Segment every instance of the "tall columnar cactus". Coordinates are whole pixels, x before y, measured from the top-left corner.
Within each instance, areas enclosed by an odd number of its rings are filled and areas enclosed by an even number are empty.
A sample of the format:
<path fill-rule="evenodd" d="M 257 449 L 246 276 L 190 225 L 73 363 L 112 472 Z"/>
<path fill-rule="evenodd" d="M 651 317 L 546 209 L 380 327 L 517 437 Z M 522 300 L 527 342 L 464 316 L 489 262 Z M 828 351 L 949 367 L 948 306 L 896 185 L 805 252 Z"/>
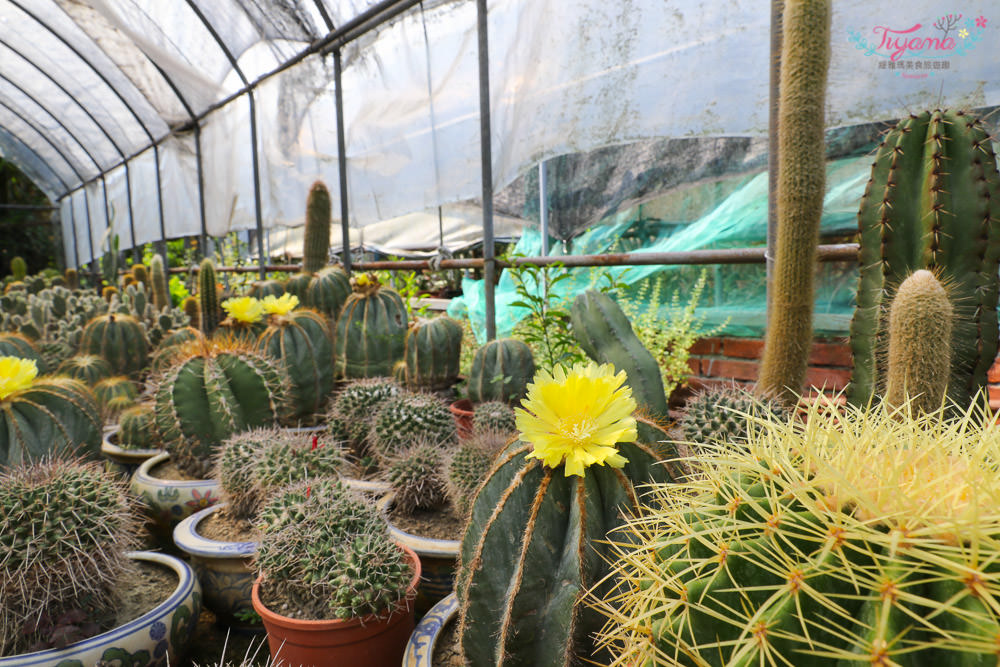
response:
<path fill-rule="evenodd" d="M 712 454 L 690 460 L 694 472 L 681 483 L 657 487 L 647 507 L 615 536 L 617 590 L 602 593 L 601 605 L 610 618 L 604 635 L 615 648 L 616 664 L 741 665 L 992 665 L 995 661 L 1000 615 L 993 602 L 1000 593 L 1000 583 L 992 573 L 1000 553 L 993 537 L 1000 531 L 1000 514 L 995 500 L 1000 489 L 995 463 L 1000 446 L 1000 428 L 980 412 L 958 421 L 943 419 L 941 413 L 904 415 L 882 407 L 831 409 L 829 404 L 813 404 L 804 422 L 765 422 L 746 447 L 719 446 Z"/>
<path fill-rule="evenodd" d="M 948 398 L 960 406 L 967 406 L 986 385 L 986 375 L 997 352 L 998 259 L 1000 255 L 1000 176 L 990 138 L 979 121 L 962 112 L 937 110 L 905 118 L 885 138 L 877 154 L 859 213 L 860 238 L 858 304 L 850 329 L 854 367 L 848 399 L 859 406 L 885 391 L 887 360 L 884 355 L 888 305 L 886 296 L 914 270 L 925 268 L 933 271 L 946 286 L 955 312 L 949 347 L 952 353 Z"/>
<path fill-rule="evenodd" d="M 322 313 L 331 321 L 331 326 L 335 326 L 337 319 L 344 304 L 352 292 L 350 280 L 345 271 L 338 267 L 327 267 L 311 276 L 306 292 L 305 305 Z"/>
<path fill-rule="evenodd" d="M 410 388 L 432 390 L 445 389 L 453 385 L 458 376 L 463 330 L 458 322 L 447 316 L 440 316 L 432 319 L 420 319 L 413 323 L 406 336 L 405 343 L 406 381 Z"/>
<path fill-rule="evenodd" d="M 522 341 L 512 338 L 489 341 L 475 353 L 467 382 L 469 399 L 475 403 L 496 400 L 515 403 L 525 396 L 528 384 L 535 373 L 535 363 L 530 348 Z"/>
<path fill-rule="evenodd" d="M 256 350 L 282 363 L 290 379 L 290 397 L 296 416 L 308 416 L 320 410 L 334 386 L 333 358 L 333 339 L 325 318 L 317 312 L 309 310 L 295 310 L 282 315 L 271 316 L 269 325 L 256 342 Z"/>
<path fill-rule="evenodd" d="M 154 306 L 160 310 L 171 305 L 168 286 L 167 276 L 161 255 L 154 255 L 150 262 L 149 271 L 150 286 L 152 294 Z"/>
<path fill-rule="evenodd" d="M 308 194 L 306 204 L 306 215 L 303 245 L 303 272 L 311 275 L 319 271 L 327 264 L 330 242 L 331 210 L 330 194 L 325 184 L 317 180 L 311 187 Z"/>
<path fill-rule="evenodd" d="M 201 329 L 200 310 L 200 303 L 198 298 L 190 295 L 183 300 L 181 307 L 182 311 L 189 317 L 189 326 L 199 329 Z"/>
<path fill-rule="evenodd" d="M 150 276 L 147 267 L 141 263 L 132 264 L 131 270 L 131 274 L 135 281 L 141 283 L 145 290 L 150 290 Z"/>
<path fill-rule="evenodd" d="M 38 368 L 39 374 L 44 374 L 47 369 L 47 365 L 41 354 L 32 342 L 22 335 L 10 333 L 0 333 L 0 357 L 6 356 L 34 360 Z"/>
<path fill-rule="evenodd" d="M 210 258 L 205 258 L 199 266 L 198 283 L 199 315 L 199 322 L 202 332 L 207 336 L 212 335 L 219 324 L 221 313 L 217 294 L 216 281 L 216 274 L 214 264 Z"/>
<path fill-rule="evenodd" d="M 121 576 L 132 569 L 126 553 L 139 547 L 141 526 L 124 483 L 105 473 L 99 464 L 55 458 L 29 466 L 19 466 L 0 473 L 0 561 L 4 564 L 0 571 L 0 654 L 8 656 L 29 652 L 29 646 L 44 639 L 44 633 L 30 629 L 55 622 L 65 613 L 87 609 L 96 619 L 113 612 L 121 603 Z"/>
<path fill-rule="evenodd" d="M 354 291 L 347 299 L 338 318 L 335 337 L 335 355 L 337 376 L 347 379 L 386 376 L 391 375 L 395 363 L 403 358 L 407 325 L 407 313 L 401 297 L 394 290 L 382 287 L 374 276 L 363 274 L 354 279 Z"/>
<path fill-rule="evenodd" d="M 156 429 L 154 404 L 143 403 L 126 408 L 119 417 L 118 445 L 124 449 L 158 449 L 163 446 Z"/>
<path fill-rule="evenodd" d="M 10 261 L 10 266 L 11 274 L 15 281 L 23 281 L 27 274 L 27 265 L 23 257 L 15 256 Z"/>
<path fill-rule="evenodd" d="M 98 407 L 90 390 L 79 381 L 65 377 L 48 377 L 36 380 L 37 368 L 33 361 L 10 357 L 0 357 L 0 463 L 0 467 L 18 464 L 61 453 L 96 454 L 100 447 L 102 428 Z"/>
<path fill-rule="evenodd" d="M 192 343 L 165 374 L 156 390 L 156 408 L 157 428 L 178 467 L 199 479 L 209 475 L 212 456 L 220 443 L 234 433 L 274 424 L 287 410 L 287 379 L 279 366 L 269 359 L 238 345 L 228 346 L 198 342 Z"/>
<path fill-rule="evenodd" d="M 817 250 L 825 187 L 824 103 L 830 51 L 831 0 L 788 0 L 784 8 L 780 82 L 778 151 L 776 255 L 770 292 L 770 306 L 757 390 L 760 394 L 794 402 L 804 383 L 812 338 L 812 320 Z"/>
<path fill-rule="evenodd" d="M 350 381 L 336 394 L 329 411 L 329 418 L 341 420 L 345 424 L 351 446 L 359 454 L 363 454 L 367 448 L 367 440 L 372 420 L 383 404 L 389 399 L 401 393 L 402 388 L 389 377 L 382 378 L 367 378 Z"/>
<path fill-rule="evenodd" d="M 943 406 L 951 371 L 951 337 L 954 312 L 946 290 L 930 271 L 918 270 L 906 279 L 899 287 L 890 307 L 888 334 L 889 339 L 886 402 L 893 406 L 902 407 L 909 401 L 910 409 L 931 413 Z"/>
<path fill-rule="evenodd" d="M 638 509 L 640 484 L 668 480 L 668 469 L 660 463 L 659 452 L 646 445 L 633 443 L 636 433 L 631 413 L 635 407 L 623 373 L 614 375 L 609 366 L 573 369 L 567 376 L 558 366 L 551 377 L 541 371 L 529 389 L 524 411 L 518 411 L 518 422 L 524 441 L 516 441 L 500 454 L 476 496 L 460 551 L 461 565 L 456 586 L 460 609 L 459 634 L 468 665 L 573 665 L 588 659 L 606 665 L 591 635 L 601 627 L 601 616 L 581 601 L 587 590 L 600 585 L 607 572 L 607 533 L 621 523 L 623 515 Z"/>
<path fill-rule="evenodd" d="M 369 442 L 373 454 L 382 462 L 386 462 L 419 440 L 433 443 L 442 449 L 457 442 L 457 432 L 453 417 L 443 401 L 431 394 L 404 391 L 398 395 L 388 399 L 382 404 L 371 423 Z"/>
<path fill-rule="evenodd" d="M 80 288 L 78 271 L 73 268 L 67 268 L 64 273 L 65 280 L 67 289 L 76 290 Z"/>
<path fill-rule="evenodd" d="M 80 353 L 96 354 L 108 361 L 114 373 L 136 377 L 144 370 L 147 362 L 149 345 L 142 324 L 134 318 L 126 315 L 109 314 L 92 319 L 83 330 L 80 341 Z"/>

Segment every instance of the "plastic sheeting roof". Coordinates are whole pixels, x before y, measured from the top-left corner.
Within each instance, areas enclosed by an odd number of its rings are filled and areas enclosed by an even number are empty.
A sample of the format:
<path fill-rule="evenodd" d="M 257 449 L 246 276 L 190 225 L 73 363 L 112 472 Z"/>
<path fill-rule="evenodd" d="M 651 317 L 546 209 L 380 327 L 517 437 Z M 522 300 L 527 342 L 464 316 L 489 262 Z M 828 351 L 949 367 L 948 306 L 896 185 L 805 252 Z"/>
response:
<path fill-rule="evenodd" d="M 251 114 L 256 124 L 260 165 L 260 215 L 264 228 L 300 224 L 306 190 L 317 177 L 329 183 L 339 210 L 334 62 L 329 54 L 302 55 L 308 47 L 376 4 L 367 0 L 0 0 L 0 154 L 18 165 L 60 206 L 70 266 L 97 256 L 110 223 L 123 248 L 161 238 L 206 233 L 216 236 L 257 225 L 251 146 Z M 616 0 L 492 0 L 489 4 L 490 73 L 494 186 L 500 187 L 537 162 L 553 156 L 654 137 L 761 136 L 767 131 L 769 3 L 762 0 Z M 350 225 L 357 227 L 477 196 L 481 193 L 476 8 L 473 0 L 426 0 L 341 46 Z M 840 0 L 834 4 L 833 56 L 828 94 L 829 127 L 900 117 L 908 111 L 940 105 L 981 107 L 1000 103 L 1000 67 L 992 57 L 1000 43 L 1000 13 L 992 0 L 971 1 L 958 15 L 952 2 Z M 253 114 L 248 95 L 233 94 L 292 58 L 301 61 L 253 87 Z M 204 184 L 204 202 L 199 195 L 199 171 Z"/>

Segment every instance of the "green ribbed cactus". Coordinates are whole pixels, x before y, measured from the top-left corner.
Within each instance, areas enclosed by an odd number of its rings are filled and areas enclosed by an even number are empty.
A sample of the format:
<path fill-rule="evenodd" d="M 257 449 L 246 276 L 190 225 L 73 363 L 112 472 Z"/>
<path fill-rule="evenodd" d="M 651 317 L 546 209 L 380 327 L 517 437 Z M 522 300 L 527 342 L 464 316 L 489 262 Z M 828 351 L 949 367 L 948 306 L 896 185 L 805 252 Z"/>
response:
<path fill-rule="evenodd" d="M 394 290 L 382 287 L 372 275 L 363 274 L 353 279 L 354 291 L 347 299 L 338 318 L 335 336 L 335 355 L 337 376 L 347 379 L 386 376 L 390 375 L 396 362 L 403 358 L 407 325 L 407 313 L 401 297 Z"/>
<path fill-rule="evenodd" d="M 951 371 L 951 337 L 954 312 L 946 290 L 929 270 L 917 270 L 904 281 L 897 291 L 890 308 L 888 333 L 889 339 L 886 402 L 890 405 L 901 408 L 908 405 L 910 409 L 931 413 L 943 406 Z"/>
<path fill-rule="evenodd" d="M 824 103 L 830 51 L 831 0 L 797 0 L 785 3 L 783 18 L 778 133 L 777 217 L 776 250 L 764 347 L 757 388 L 758 393 L 795 403 L 805 380 L 812 337 L 812 320 L 817 251 L 825 187 Z"/>
<path fill-rule="evenodd" d="M 350 381 L 336 394 L 329 411 L 328 418 L 342 420 L 347 428 L 349 442 L 356 454 L 363 454 L 366 450 L 366 443 L 372 420 L 385 401 L 401 393 L 402 387 L 390 378 L 368 378 Z"/>
<path fill-rule="evenodd" d="M 459 366 L 463 333 L 462 326 L 452 318 L 445 316 L 440 316 L 432 319 L 418 319 L 410 327 L 405 339 L 406 382 L 411 389 L 437 390 L 449 388 L 457 379 L 459 372 Z"/>
<path fill-rule="evenodd" d="M 190 343 L 172 367 L 165 373 L 156 390 L 156 406 L 157 428 L 176 464 L 185 472 L 197 478 L 205 478 L 210 472 L 210 459 L 221 442 L 232 434 L 251 429 L 271 425 L 286 414 L 287 380 L 279 366 L 269 359 L 240 346 L 203 343 Z"/>
<path fill-rule="evenodd" d="M 369 436 L 369 445 L 373 454 L 382 462 L 386 462 L 419 440 L 432 442 L 443 448 L 457 442 L 457 432 L 453 417 L 444 402 L 433 395 L 404 391 L 398 395 L 388 399 L 382 404 L 372 421 Z"/>
<path fill-rule="evenodd" d="M 172 305 L 169 294 L 168 281 L 162 257 L 159 255 L 154 255 L 150 262 L 149 270 L 150 290 L 151 291 L 154 305 L 157 309 L 161 310 Z"/>
<path fill-rule="evenodd" d="M 383 612 L 404 598 L 414 571 L 399 546 L 391 539 L 387 522 L 371 502 L 335 479 L 300 482 L 283 490 L 268 501 L 261 511 L 260 521 L 261 538 L 256 557 L 256 567 L 264 578 L 264 587 L 279 585 L 300 607 L 301 618 L 315 620 L 331 618 L 348 619 Z"/>
<path fill-rule="evenodd" d="M 122 411 L 135 405 L 138 398 L 138 388 L 127 376 L 114 376 L 100 381 L 93 386 L 93 392 L 97 401 L 102 417 L 106 422 L 118 416 Z"/>
<path fill-rule="evenodd" d="M 44 360 L 44 367 L 48 369 L 57 368 L 69 358 L 73 355 L 73 347 L 69 344 L 61 340 L 55 340 L 53 341 L 41 341 L 38 346 L 39 352 Z"/>
<path fill-rule="evenodd" d="M 73 452 L 85 455 L 97 453 L 101 444 L 102 426 L 98 407 L 90 390 L 80 381 L 65 377 L 48 377 L 37 379 L 24 364 L 34 365 L 32 361 L 0 356 L 0 377 L 4 378 L 4 388 L 0 394 L 0 467 L 14 465 L 61 453 Z M 9 378 L 19 378 L 16 384 Z"/>
<path fill-rule="evenodd" d="M 155 406 L 149 402 L 130 406 L 122 412 L 119 417 L 118 445 L 124 449 L 158 449 L 163 447 L 156 429 L 155 418 Z"/>
<path fill-rule="evenodd" d="M 19 256 L 15 256 L 10 261 L 10 266 L 11 274 L 15 281 L 23 281 L 27 274 L 27 265 L 25 260 Z"/>
<path fill-rule="evenodd" d="M 860 232 L 858 306 L 851 324 L 851 342 L 854 366 L 848 399 L 857 406 L 886 391 L 886 333 L 888 321 L 888 296 L 913 270 L 930 269 L 946 287 L 954 310 L 950 347 L 952 355 L 948 398 L 959 406 L 968 406 L 986 386 L 986 375 L 997 353 L 998 258 L 1000 254 L 1000 230 L 994 221 L 1000 218 L 1000 176 L 989 136 L 979 121 L 966 113 L 939 110 L 905 118 L 885 138 L 877 154 L 858 216 Z"/>
<path fill-rule="evenodd" d="M 268 327 L 260 336 L 256 344 L 257 351 L 267 355 L 283 364 L 290 380 L 291 400 L 296 416 L 305 417 L 318 412 L 325 403 L 334 386 L 333 353 L 333 339 L 325 318 L 317 312 L 309 310 L 295 310 L 286 314 L 272 316 Z"/>
<path fill-rule="evenodd" d="M 385 466 L 384 477 L 390 483 L 394 508 L 403 514 L 411 514 L 417 509 L 428 510 L 442 506 L 447 500 L 443 470 L 444 464 L 444 452 L 437 442 L 417 440 L 407 448 L 390 457 Z"/>
<path fill-rule="evenodd" d="M 131 274 L 135 281 L 142 284 L 143 288 L 148 291 L 150 290 L 150 276 L 149 271 L 145 265 L 141 263 L 132 264 L 131 270 Z"/>
<path fill-rule="evenodd" d="M 494 432 L 505 434 L 516 432 L 515 416 L 511 407 L 502 401 L 488 401 L 474 406 L 472 420 L 473 433 Z"/>
<path fill-rule="evenodd" d="M 330 194 L 325 184 L 317 180 L 311 187 L 307 196 L 303 248 L 303 272 L 312 275 L 327 265 L 330 241 L 331 209 Z"/>
<path fill-rule="evenodd" d="M 23 632 L 37 625 L 42 617 L 53 620 L 68 612 L 88 607 L 92 618 L 112 615 L 121 602 L 122 590 L 120 579 L 133 568 L 125 553 L 139 547 L 141 526 L 124 483 L 105 473 L 100 464 L 55 458 L 28 466 L 18 466 L 0 473 L 0 596 L 0 655 L 10 656 L 27 653 L 32 645 L 44 638 L 41 632 Z"/>
<path fill-rule="evenodd" d="M 1000 556 L 994 536 L 1000 532 L 1000 514 L 995 500 L 1000 489 L 995 462 L 1000 451 L 1000 429 L 980 411 L 956 422 L 935 414 L 901 414 L 881 406 L 843 409 L 815 401 L 803 421 L 765 422 L 745 446 L 717 446 L 710 456 L 691 458 L 693 473 L 680 483 L 657 487 L 643 511 L 615 536 L 617 588 L 589 601 L 602 606 L 610 619 L 603 636 L 613 645 L 617 665 L 798 665 L 840 667 L 851 665 L 994 665 L 1000 616 L 993 602 L 1000 593 L 994 565 Z"/>
<path fill-rule="evenodd" d="M 284 283 L 277 280 L 270 279 L 268 280 L 254 282 L 248 294 L 248 296 L 261 300 L 268 296 L 281 297 L 285 292 Z"/>
<path fill-rule="evenodd" d="M 310 274 L 300 272 L 288 278 L 283 285 L 285 293 L 292 294 L 298 298 L 301 303 L 306 303 L 308 290 L 312 277 Z"/>
<path fill-rule="evenodd" d="M 200 318 L 200 303 L 198 298 L 193 296 L 187 296 L 183 301 L 181 307 L 182 311 L 189 317 L 189 326 L 199 329 L 201 329 Z"/>
<path fill-rule="evenodd" d="M 187 326 L 176 329 L 164 337 L 160 342 L 152 358 L 150 366 L 154 372 L 162 372 L 171 365 L 174 359 L 185 344 L 195 341 L 205 342 L 205 338 L 199 329 L 193 326 Z"/>
<path fill-rule="evenodd" d="M 445 493 L 455 512 L 460 516 L 467 516 L 471 509 L 478 487 L 486 478 L 495 458 L 504 448 L 510 438 L 505 434 L 492 431 L 474 432 L 471 437 L 461 441 L 449 454 L 444 464 Z"/>
<path fill-rule="evenodd" d="M 322 313 L 330 320 L 331 326 L 335 326 L 342 307 L 352 292 L 350 280 L 346 272 L 339 267 L 327 267 L 314 274 L 310 279 L 306 292 L 305 305 Z"/>
<path fill-rule="evenodd" d="M 144 370 L 147 362 L 149 346 L 142 323 L 130 316 L 111 313 L 95 318 L 88 323 L 81 334 L 80 353 L 99 355 L 109 362 L 114 373 L 136 377 Z"/>
<path fill-rule="evenodd" d="M 216 281 L 216 274 L 214 264 L 210 258 L 205 258 L 199 266 L 198 280 L 199 324 L 202 331 L 206 336 L 212 335 L 219 324 L 221 313 L 217 294 Z"/>
<path fill-rule="evenodd" d="M 533 382 L 517 421 L 525 441 L 516 441 L 500 454 L 476 496 L 461 547 L 456 589 L 460 606 L 458 632 L 468 665 L 573 665 L 586 659 L 607 664 L 592 635 L 601 625 L 601 615 L 581 602 L 584 593 L 593 587 L 604 591 L 609 547 L 604 541 L 609 531 L 620 525 L 623 515 L 637 510 L 641 484 L 669 480 L 668 468 L 661 464 L 659 452 L 646 445 L 635 444 L 635 423 L 630 415 L 635 407 L 623 371 L 615 376 L 609 366 L 578 366 L 566 375 L 558 365 L 551 376 L 542 370 Z"/>
<path fill-rule="evenodd" d="M 703 445 L 724 442 L 736 445 L 746 442 L 755 424 L 754 420 L 769 416 L 782 421 L 792 417 L 793 411 L 783 403 L 764 399 L 738 386 L 721 386 L 696 393 L 688 399 L 683 415 L 679 422 L 681 437 L 685 442 Z"/>
<path fill-rule="evenodd" d="M 38 368 L 39 374 L 44 374 L 48 367 L 47 363 L 40 352 L 32 342 L 22 335 L 10 333 L 0 333 L 0 357 L 7 356 L 34 360 Z"/>
<path fill-rule="evenodd" d="M 522 341 L 512 338 L 489 341 L 475 353 L 467 381 L 468 398 L 474 403 L 497 400 L 513 403 L 518 402 L 526 394 L 528 384 L 534 375 L 536 368 L 530 348 Z"/>

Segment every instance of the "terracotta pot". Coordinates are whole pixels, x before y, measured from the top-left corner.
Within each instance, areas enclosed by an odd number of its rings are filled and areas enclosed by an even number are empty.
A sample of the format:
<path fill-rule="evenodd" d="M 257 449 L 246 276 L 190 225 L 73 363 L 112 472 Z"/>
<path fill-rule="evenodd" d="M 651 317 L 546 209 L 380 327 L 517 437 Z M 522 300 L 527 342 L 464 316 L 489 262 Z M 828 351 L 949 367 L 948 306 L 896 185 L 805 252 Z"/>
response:
<path fill-rule="evenodd" d="M 109 472 L 116 473 L 130 478 L 141 464 L 154 456 L 164 453 L 164 449 L 147 449 L 123 448 L 117 445 L 119 427 L 116 425 L 104 431 L 101 447 L 101 452 L 105 459 L 105 469 Z"/>
<path fill-rule="evenodd" d="M 261 577 L 256 580 L 252 589 L 253 608 L 261 616 L 268 635 L 268 641 L 272 658 L 277 663 L 307 667 L 394 667 L 399 665 L 407 643 L 414 628 L 414 609 L 412 601 L 421 573 L 420 560 L 412 550 L 402 546 L 414 568 L 414 575 L 407 589 L 407 594 L 388 617 L 369 616 L 347 620 L 301 620 L 289 618 L 272 612 L 263 605 L 259 596 Z"/>
<path fill-rule="evenodd" d="M 439 637 L 448 624 L 454 621 L 457 616 L 459 606 L 456 594 L 452 593 L 435 604 L 422 618 L 412 633 L 404 654 L 402 662 L 402 667 L 433 667 L 434 663 L 433 659 Z"/>
<path fill-rule="evenodd" d="M 415 610 L 417 615 L 423 615 L 437 603 L 453 591 L 459 551 L 461 544 L 460 540 L 445 540 L 426 537 L 406 532 L 394 525 L 390 521 L 390 532 L 394 540 L 414 551 L 420 558 L 422 574 L 415 601 Z M 390 494 L 383 497 L 376 504 L 382 512 L 388 516 L 394 497 Z"/>
<path fill-rule="evenodd" d="M 473 426 L 473 403 L 468 399 L 461 399 L 450 404 L 449 409 L 453 416 L 458 433 L 459 438 L 464 439 L 471 437 Z"/>
<path fill-rule="evenodd" d="M 172 530 L 180 521 L 200 510 L 215 504 L 220 498 L 220 488 L 217 480 L 171 480 L 154 477 L 151 472 L 156 466 L 166 462 L 169 458 L 169 453 L 161 453 L 141 464 L 134 474 L 130 483 L 130 490 L 139 497 L 145 512 L 153 521 L 149 531 L 169 548 L 173 547 Z"/>
<path fill-rule="evenodd" d="M 148 667 L 172 663 L 181 664 L 181 657 L 185 651 L 196 628 L 201 608 L 201 589 L 190 567 L 178 558 L 153 552 L 129 552 L 129 557 L 135 560 L 156 563 L 172 570 L 178 581 L 176 588 L 166 600 L 134 620 L 99 635 L 68 645 L 63 648 L 0 658 L 0 667 L 42 667 L 48 665 L 66 666 L 108 664 Z"/>
<path fill-rule="evenodd" d="M 257 541 L 239 542 L 228 542 L 209 539 L 198 533 L 199 524 L 215 512 L 226 506 L 222 503 L 206 508 L 183 520 L 174 529 L 173 536 L 175 545 L 182 551 L 190 556 L 190 562 L 201 583 L 205 605 L 215 613 L 220 624 L 242 632 L 259 632 L 263 630 L 262 624 L 245 622 L 246 612 L 252 612 L 251 591 L 255 577 L 251 563 L 258 546 Z"/>

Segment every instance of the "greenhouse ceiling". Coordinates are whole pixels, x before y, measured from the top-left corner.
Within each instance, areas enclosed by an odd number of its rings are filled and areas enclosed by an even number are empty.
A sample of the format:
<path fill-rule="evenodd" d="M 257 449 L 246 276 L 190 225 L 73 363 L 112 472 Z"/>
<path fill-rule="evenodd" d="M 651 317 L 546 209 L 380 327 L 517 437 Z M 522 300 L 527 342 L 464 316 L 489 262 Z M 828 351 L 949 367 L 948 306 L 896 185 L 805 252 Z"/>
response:
<path fill-rule="evenodd" d="M 765 0 L 490 0 L 484 31 L 477 29 L 477 0 L 22 0 L 0 0 L 0 155 L 16 164 L 59 204 L 70 266 L 98 257 L 111 228 L 123 248 L 160 239 L 301 224 L 306 190 L 316 178 L 329 183 L 338 219 L 344 194 L 351 227 L 483 196 L 483 173 L 499 188 L 544 158 L 655 137 L 760 136 L 767 133 L 770 6 Z M 978 107 L 1000 104 L 1000 66 L 992 56 L 1000 44 L 1000 13 L 995 2 L 950 3 L 841 0 L 835 3 L 827 118 L 828 127 L 890 119 L 931 106 Z M 480 90 L 489 92 L 490 170 L 482 170 Z M 480 40 L 488 35 L 487 77 L 480 75 Z M 343 148 L 338 141 L 338 120 L 343 124 Z M 339 165 L 346 164 L 343 193 Z"/>

